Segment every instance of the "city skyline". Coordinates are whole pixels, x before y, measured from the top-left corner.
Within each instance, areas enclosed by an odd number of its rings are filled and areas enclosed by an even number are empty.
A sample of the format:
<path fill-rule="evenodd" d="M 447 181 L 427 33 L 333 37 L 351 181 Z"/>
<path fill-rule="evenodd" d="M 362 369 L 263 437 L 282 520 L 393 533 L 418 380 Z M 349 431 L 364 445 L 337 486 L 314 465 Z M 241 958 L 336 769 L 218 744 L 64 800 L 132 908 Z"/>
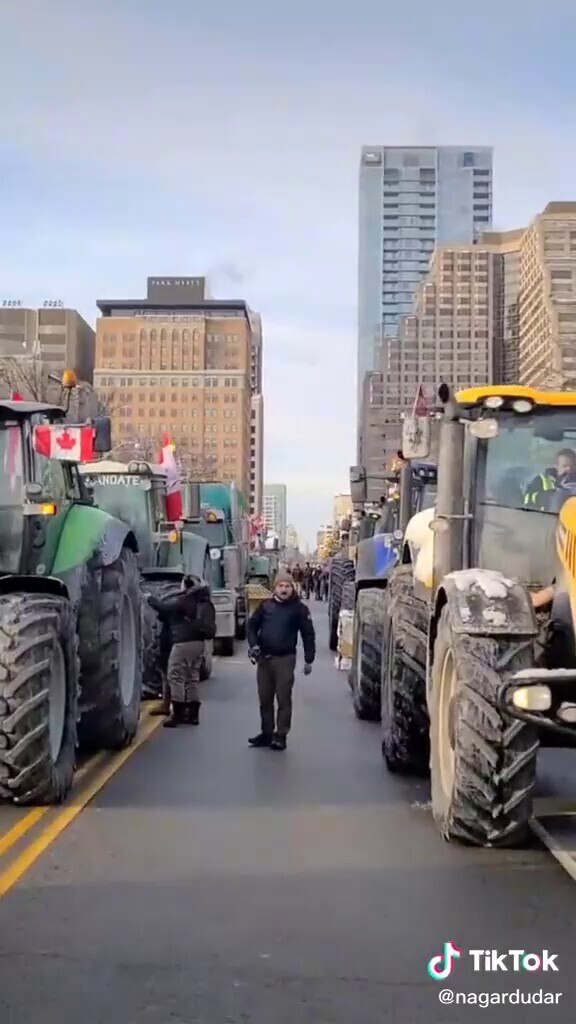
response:
<path fill-rule="evenodd" d="M 359 186 L 358 293 L 358 346 L 357 381 L 358 421 L 361 417 L 361 403 L 365 374 L 376 369 L 384 340 L 397 336 L 401 318 L 411 313 L 416 289 L 429 270 L 431 256 L 436 245 L 472 244 L 492 223 L 493 148 L 474 145 L 418 146 L 364 145 L 361 152 Z"/>
<path fill-rule="evenodd" d="M 230 3 L 194 12 L 179 0 L 160 18 L 156 5 L 129 0 L 113 9 L 96 7 L 87 12 L 68 0 L 56 0 L 48 7 L 26 0 L 3 11 L 0 76 L 4 88 L 0 160 L 4 176 L 0 200 L 4 244 L 0 256 L 1 295 L 35 306 L 51 296 L 76 309 L 94 326 L 97 295 L 137 294 L 149 271 L 206 272 L 214 294 L 242 295 L 262 313 L 265 326 L 266 478 L 286 481 L 290 496 L 290 517 L 311 544 L 318 524 L 329 519 L 333 494 L 348 487 L 348 466 L 355 462 L 357 293 L 357 167 L 362 146 L 374 140 L 400 145 L 448 145 L 468 140 L 494 148 L 494 230 L 506 230 L 525 224 L 552 199 L 571 199 L 576 145 L 570 132 L 572 41 L 576 24 L 574 5 L 562 2 L 543 7 L 530 0 L 521 10 L 487 0 L 482 15 L 442 2 L 409 17 L 406 11 L 362 4 L 336 11 L 323 0 L 311 6 L 296 0 L 287 10 L 272 10 L 257 0 L 241 9 Z M 308 440 L 304 446 L 287 443 L 296 428 Z M 217 76 L 212 65 L 215 48 L 222 62 Z M 118 40 L 131 39 L 119 59 Z M 325 46 L 327 18 L 331 27 L 330 47 Z M 482 60 L 470 60 L 470 42 Z"/>

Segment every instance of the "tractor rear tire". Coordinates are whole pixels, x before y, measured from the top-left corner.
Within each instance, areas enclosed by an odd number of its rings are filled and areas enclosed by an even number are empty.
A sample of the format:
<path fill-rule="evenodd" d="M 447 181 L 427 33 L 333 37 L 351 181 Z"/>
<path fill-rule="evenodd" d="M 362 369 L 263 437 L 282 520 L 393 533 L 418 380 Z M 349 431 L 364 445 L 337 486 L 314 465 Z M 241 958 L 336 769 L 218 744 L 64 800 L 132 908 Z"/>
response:
<path fill-rule="evenodd" d="M 445 839 L 482 847 L 513 847 L 523 844 L 527 837 L 531 815 L 539 744 L 537 730 L 531 725 L 504 715 L 496 705 L 497 694 L 506 675 L 533 666 L 533 640 L 514 636 L 482 637 L 452 632 L 447 605 L 440 617 L 434 649 L 430 697 L 431 731 L 431 781 L 433 814 Z"/>
<path fill-rule="evenodd" d="M 354 636 L 352 665 L 349 675 L 354 711 L 359 720 L 380 721 L 381 662 L 383 643 L 383 625 L 386 612 L 387 596 L 386 590 L 378 588 L 367 588 L 358 594 L 354 616 Z"/>
<path fill-rule="evenodd" d="M 428 613 L 426 604 L 415 596 L 413 588 L 413 568 L 410 564 L 396 567 L 390 578 L 389 589 L 389 612 L 388 627 L 385 631 L 385 647 L 381 691 L 382 753 L 390 772 L 426 776 L 429 771 L 430 748 L 429 743 L 429 722 L 426 701 L 426 677 Z"/>
<path fill-rule="evenodd" d="M 343 588 L 346 581 L 354 580 L 354 564 L 351 560 L 340 557 L 332 557 L 330 564 L 328 610 L 329 634 L 329 647 L 331 651 L 337 651 L 338 641 L 338 626 L 339 614 L 342 607 L 342 600 Z"/>
<path fill-rule="evenodd" d="M 0 597 L 0 797 L 21 805 L 59 804 L 64 800 L 72 785 L 75 764 L 79 669 L 78 642 L 72 608 L 67 599 L 49 594 L 33 594 L 19 592 Z"/>
<path fill-rule="evenodd" d="M 167 660 L 161 649 L 160 644 L 162 625 L 156 612 L 149 605 L 143 594 L 142 596 L 143 673 L 142 694 L 144 700 L 158 699 L 162 696 L 163 688 L 163 674 L 165 670 Z M 143 591 L 151 594 L 156 598 L 161 600 L 174 597 L 180 593 L 181 585 L 179 580 L 163 580 L 157 581 L 144 579 L 141 584 Z"/>
<path fill-rule="evenodd" d="M 82 609 L 80 626 L 81 698 L 79 731 L 80 745 L 88 749 L 103 749 L 118 750 L 130 745 L 137 731 L 140 711 L 142 683 L 141 604 L 140 577 L 135 554 L 125 547 L 115 562 L 101 569 L 101 585 L 96 609 L 91 607 Z"/>

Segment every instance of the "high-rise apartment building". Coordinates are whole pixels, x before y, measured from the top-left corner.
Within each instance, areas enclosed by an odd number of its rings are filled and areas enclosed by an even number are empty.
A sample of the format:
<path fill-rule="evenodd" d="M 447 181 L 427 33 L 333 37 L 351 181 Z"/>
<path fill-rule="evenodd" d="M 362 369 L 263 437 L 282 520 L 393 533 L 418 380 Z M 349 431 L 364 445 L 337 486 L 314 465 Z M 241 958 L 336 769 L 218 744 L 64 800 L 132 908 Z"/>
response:
<path fill-rule="evenodd" d="M 263 499 L 263 516 L 267 531 L 275 533 L 278 537 L 280 548 L 284 547 L 286 543 L 287 515 L 287 489 L 285 484 L 269 484 L 264 486 Z"/>
<path fill-rule="evenodd" d="M 250 511 L 258 516 L 262 513 L 263 487 L 264 441 L 264 406 L 262 390 L 262 368 L 263 359 L 262 326 L 261 315 L 251 311 L 250 316 L 252 331 L 252 347 L 250 383 L 252 395 L 251 415 L 250 480 Z"/>
<path fill-rule="evenodd" d="M 519 360 L 520 315 L 519 304 L 521 244 L 525 229 L 502 232 L 485 232 L 479 241 L 492 255 L 493 308 L 494 320 L 493 328 L 494 338 L 494 382 L 509 383 L 518 383 L 520 379 Z"/>
<path fill-rule="evenodd" d="M 37 309 L 5 306 L 0 307 L 0 358 L 25 356 L 37 359 L 49 372 L 60 374 L 66 368 L 73 369 L 79 380 L 92 384 L 93 379 L 95 348 L 95 332 L 76 310 L 65 308 L 55 303 Z"/>
<path fill-rule="evenodd" d="M 401 447 L 401 420 L 404 413 L 412 408 L 420 386 L 432 398 L 442 381 L 455 388 L 476 384 L 491 383 L 495 380 L 494 295 L 494 262 L 492 253 L 485 246 L 479 245 L 441 246 L 435 250 L 428 275 L 417 287 L 414 299 L 413 314 L 402 318 L 397 338 L 387 338 L 380 354 L 380 369 L 365 377 L 363 412 L 360 431 L 363 466 L 375 476 L 387 469 Z M 382 485 L 369 482 L 370 495 L 374 500 Z"/>
<path fill-rule="evenodd" d="M 401 317 L 411 313 L 416 287 L 428 271 L 431 255 L 436 245 L 472 244 L 490 225 L 492 216 L 492 149 L 487 147 L 404 147 L 366 146 L 362 148 L 360 174 L 359 217 L 358 323 L 358 400 L 360 404 L 365 373 L 377 369 L 378 353 L 386 336 L 397 336 Z"/>
<path fill-rule="evenodd" d="M 489 232 L 482 237 L 481 243 L 494 254 L 494 291 L 496 378 L 504 383 L 520 383 L 534 386 L 559 385 L 576 379 L 576 202 L 551 202 L 532 222 L 529 227 L 501 233 Z"/>
<path fill-rule="evenodd" d="M 522 237 L 519 274 L 519 375 L 522 383 L 534 386 L 545 386 L 548 381 L 555 386 L 576 379 L 576 202 L 551 202 L 534 220 Z"/>
<path fill-rule="evenodd" d="M 204 278 L 149 278 L 147 299 L 98 300 L 101 316 L 97 323 L 95 384 L 111 406 L 116 448 L 135 446 L 156 451 L 163 432 L 170 433 L 177 446 L 177 456 L 185 469 L 194 479 L 235 481 L 248 504 L 255 494 L 257 471 L 256 434 L 252 432 L 253 382 L 259 383 L 254 353 L 254 315 L 244 301 L 206 299 Z M 257 349 L 261 354 L 261 330 L 256 317 Z"/>

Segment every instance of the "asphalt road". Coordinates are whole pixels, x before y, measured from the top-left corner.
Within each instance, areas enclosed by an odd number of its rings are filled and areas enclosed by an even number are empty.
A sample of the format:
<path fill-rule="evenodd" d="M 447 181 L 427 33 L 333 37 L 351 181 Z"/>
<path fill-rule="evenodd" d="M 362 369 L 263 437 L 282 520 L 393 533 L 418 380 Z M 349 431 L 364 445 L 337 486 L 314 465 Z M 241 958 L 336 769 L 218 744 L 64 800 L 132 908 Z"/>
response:
<path fill-rule="evenodd" d="M 575 1022 L 576 1016 L 575 926 L 576 888 L 549 854 L 538 848 L 515 853 L 452 848 L 438 838 L 427 808 L 427 785 L 389 777 L 380 758 L 379 727 L 354 720 L 344 674 L 336 671 L 327 649 L 324 610 L 316 613 L 320 654 L 311 679 L 298 678 L 294 727 L 286 754 L 248 749 L 246 740 L 257 728 L 253 670 L 243 657 L 219 661 L 206 690 L 200 729 L 158 730 L 0 903 L 0 1020 L 5 1024 L 241 1024 L 439 1024 L 479 1020 Z M 470 958 L 464 954 L 447 983 L 431 981 L 425 965 L 449 939 L 462 948 L 543 950 L 558 954 L 559 973 L 472 973 Z M 558 1006 L 439 1005 L 440 989 L 469 993 L 543 990 L 564 993 Z"/>

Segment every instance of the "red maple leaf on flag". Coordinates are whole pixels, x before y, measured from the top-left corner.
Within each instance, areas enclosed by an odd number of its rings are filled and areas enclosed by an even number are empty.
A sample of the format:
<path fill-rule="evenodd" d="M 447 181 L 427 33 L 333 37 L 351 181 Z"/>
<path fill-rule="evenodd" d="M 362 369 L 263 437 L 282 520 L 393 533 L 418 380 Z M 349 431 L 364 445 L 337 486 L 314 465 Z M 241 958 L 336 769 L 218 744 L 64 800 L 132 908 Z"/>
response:
<path fill-rule="evenodd" d="M 56 439 L 56 444 L 64 450 L 70 450 L 75 447 L 76 443 L 75 439 L 71 436 L 67 429 L 58 435 Z"/>

